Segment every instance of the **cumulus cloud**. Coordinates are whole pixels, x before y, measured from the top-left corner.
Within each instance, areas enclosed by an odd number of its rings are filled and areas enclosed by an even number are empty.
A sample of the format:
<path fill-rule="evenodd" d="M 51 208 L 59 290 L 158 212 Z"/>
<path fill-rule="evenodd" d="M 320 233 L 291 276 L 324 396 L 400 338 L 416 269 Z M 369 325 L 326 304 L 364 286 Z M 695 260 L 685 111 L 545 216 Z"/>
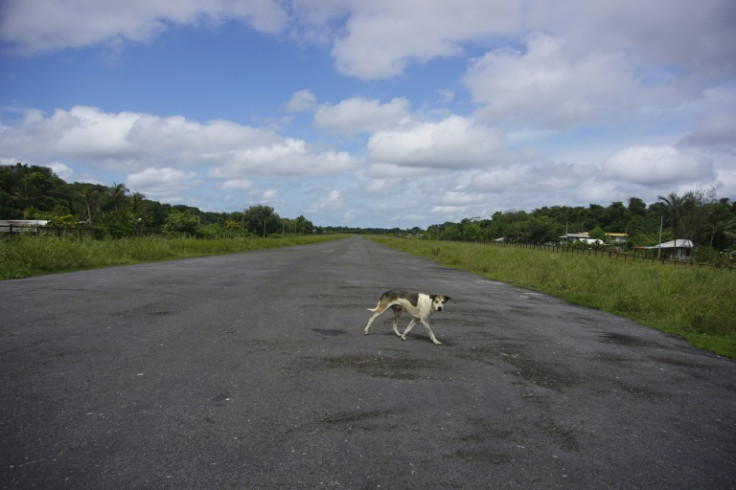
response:
<path fill-rule="evenodd" d="M 312 203 L 307 206 L 307 212 L 312 213 L 319 213 L 327 211 L 334 211 L 343 208 L 345 205 L 343 191 L 338 189 L 321 189 L 317 196 Z"/>
<path fill-rule="evenodd" d="M 190 188 L 196 184 L 197 176 L 196 172 L 192 171 L 184 171 L 167 167 L 162 168 L 147 168 L 139 172 L 129 174 L 126 179 L 126 186 L 135 192 L 139 192 L 151 198 L 168 202 L 183 202 L 184 198 L 181 193 L 185 190 Z"/>
<path fill-rule="evenodd" d="M 308 89 L 304 89 L 293 93 L 289 101 L 285 107 L 285 110 L 292 113 L 299 112 L 311 111 L 315 109 L 317 105 L 317 99 L 314 93 Z"/>
<path fill-rule="evenodd" d="M 522 3 L 512 0 L 463 0 L 452 2 L 441 0 L 378 0 L 370 2 L 356 2 L 344 28 L 334 42 L 332 51 L 338 71 L 344 74 L 367 80 L 393 77 L 401 73 L 410 62 L 425 62 L 434 58 L 458 55 L 463 51 L 462 42 L 492 33 L 508 32 L 516 26 L 523 7 Z"/>
<path fill-rule="evenodd" d="M 636 146 L 619 151 L 604 162 L 602 166 L 602 175 L 607 178 L 643 185 L 664 185 L 682 182 L 690 183 L 712 179 L 714 175 L 713 162 L 704 157 L 683 151 L 671 146 L 662 145 L 660 146 Z"/>
<path fill-rule="evenodd" d="M 303 140 L 288 138 L 274 145 L 226 151 L 220 155 L 221 163 L 210 168 L 209 175 L 217 178 L 244 177 L 253 175 L 264 176 L 310 176 L 335 174 L 356 169 L 359 164 L 355 158 L 346 152 L 340 152 L 332 150 L 315 150 Z"/>
<path fill-rule="evenodd" d="M 229 121 L 215 120 L 203 124 L 180 116 L 164 117 L 133 112 L 107 113 L 93 107 L 77 106 L 68 111 L 58 110 L 48 117 L 35 110 L 28 111 L 18 123 L 12 126 L 0 126 L 0 147 L 11 153 L 24 154 L 28 158 L 38 161 L 69 159 L 118 170 L 121 166 L 134 173 L 150 167 L 207 167 L 211 176 L 227 179 L 255 174 L 263 176 L 316 175 L 332 174 L 356 168 L 358 161 L 347 153 L 316 147 L 300 139 L 282 137 L 272 130 L 240 125 Z"/>
<path fill-rule="evenodd" d="M 287 24 L 288 16 L 276 0 L 210 0 L 206 2 L 185 2 L 178 0 L 131 0 L 123 2 L 103 2 L 96 0 L 76 0 L 72 2 L 61 2 L 57 0 L 5 0 L 0 19 L 0 39 L 18 53 L 24 54 L 84 47 L 123 40 L 146 43 L 172 25 L 184 25 L 215 24 L 232 19 L 237 19 L 260 31 L 271 33 L 279 32 Z"/>
<path fill-rule="evenodd" d="M 255 182 L 249 179 L 229 179 L 224 181 L 220 187 L 221 189 L 234 190 L 253 190 L 256 186 Z"/>
<path fill-rule="evenodd" d="M 401 166 L 445 168 L 464 168 L 490 165 L 499 159 L 504 147 L 504 140 L 495 130 L 475 123 L 469 119 L 458 116 L 450 116 L 438 122 L 419 123 L 407 128 L 377 131 L 370 138 L 367 145 L 370 160 L 377 163 L 388 163 Z"/>
<path fill-rule="evenodd" d="M 548 36 L 535 36 L 528 40 L 525 51 L 506 48 L 490 51 L 480 58 L 472 60 L 464 81 L 474 101 L 482 106 L 478 113 L 482 118 L 492 121 L 510 122 L 523 126 L 527 125 L 549 127 L 571 126 L 608 119 L 624 110 L 629 110 L 642 100 L 645 91 L 650 101 L 654 94 L 637 83 L 624 57 L 618 53 L 592 53 L 582 56 L 567 52 L 561 39 Z"/>
<path fill-rule="evenodd" d="M 408 122 L 409 118 L 408 114 L 409 102 L 406 98 L 395 98 L 382 105 L 379 100 L 370 100 L 360 97 L 343 100 L 336 105 L 326 104 L 319 106 L 314 116 L 314 122 L 317 127 L 344 133 L 372 132 L 383 128 L 392 127 Z"/>

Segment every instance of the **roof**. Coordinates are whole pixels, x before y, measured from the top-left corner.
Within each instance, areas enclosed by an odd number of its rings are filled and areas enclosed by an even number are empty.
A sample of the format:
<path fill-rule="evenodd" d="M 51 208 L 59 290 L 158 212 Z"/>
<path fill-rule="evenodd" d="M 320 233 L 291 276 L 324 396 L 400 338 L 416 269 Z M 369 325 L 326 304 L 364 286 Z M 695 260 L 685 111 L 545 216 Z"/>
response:
<path fill-rule="evenodd" d="M 693 248 L 694 246 L 692 241 L 685 239 L 677 239 L 652 246 L 642 247 L 640 248 L 648 249 L 671 248 Z"/>
<path fill-rule="evenodd" d="M 18 227 L 28 227 L 43 226 L 47 224 L 49 220 L 22 220 L 18 219 L 16 220 L 0 220 L 0 226 L 9 227 L 9 226 Z"/>

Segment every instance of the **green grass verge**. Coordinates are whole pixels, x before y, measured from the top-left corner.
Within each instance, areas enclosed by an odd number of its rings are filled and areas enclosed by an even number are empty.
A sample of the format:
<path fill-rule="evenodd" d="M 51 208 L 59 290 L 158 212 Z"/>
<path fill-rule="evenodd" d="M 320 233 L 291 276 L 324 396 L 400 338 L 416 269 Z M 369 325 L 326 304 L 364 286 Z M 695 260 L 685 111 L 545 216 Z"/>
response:
<path fill-rule="evenodd" d="M 191 238 L 142 237 L 103 240 L 62 238 L 43 236 L 23 236 L 0 240 L 0 279 L 15 279 L 38 275 L 78 270 L 99 268 L 240 252 L 323 242 L 346 237 L 343 235 L 306 235 L 275 238 L 227 238 L 206 240 Z"/>
<path fill-rule="evenodd" d="M 387 237 L 370 237 L 375 241 L 399 250 L 417 255 L 494 280 L 519 286 L 559 297 L 573 303 L 595 308 L 629 318 L 641 324 L 683 337 L 692 344 L 720 355 L 736 359 L 736 274 L 727 271 L 693 267 L 683 268 L 669 267 L 653 261 L 624 261 L 613 259 L 498 246 L 444 241 L 410 240 Z"/>

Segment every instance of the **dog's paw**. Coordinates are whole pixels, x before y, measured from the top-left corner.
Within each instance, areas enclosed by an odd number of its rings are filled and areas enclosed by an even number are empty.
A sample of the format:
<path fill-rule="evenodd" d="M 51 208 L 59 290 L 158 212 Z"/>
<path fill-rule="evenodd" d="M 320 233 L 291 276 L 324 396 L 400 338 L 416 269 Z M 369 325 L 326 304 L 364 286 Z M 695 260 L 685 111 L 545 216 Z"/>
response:
<path fill-rule="evenodd" d="M 405 336 L 404 335 L 400 335 L 400 337 L 402 341 L 406 341 L 407 340 Z"/>
<path fill-rule="evenodd" d="M 435 341 L 433 341 L 435 345 L 442 345 L 442 342 L 441 342 L 437 340 Z"/>

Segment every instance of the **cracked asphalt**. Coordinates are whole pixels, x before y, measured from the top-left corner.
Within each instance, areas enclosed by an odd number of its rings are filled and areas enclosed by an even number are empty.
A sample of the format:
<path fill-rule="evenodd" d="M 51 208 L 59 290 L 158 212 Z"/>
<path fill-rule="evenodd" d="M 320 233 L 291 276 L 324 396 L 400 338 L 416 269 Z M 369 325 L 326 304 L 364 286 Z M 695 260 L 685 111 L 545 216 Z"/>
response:
<path fill-rule="evenodd" d="M 0 282 L 0 487 L 10 489 L 225 488 L 736 488 L 736 363 L 690 346 L 684 341 L 615 316 L 441 266 L 356 237 L 317 245 L 80 272 Z M 432 345 L 421 325 L 403 342 L 390 332 L 391 312 L 377 319 L 368 337 L 361 333 L 381 293 L 393 287 L 452 296 L 453 300 L 429 320 L 442 346 Z"/>

